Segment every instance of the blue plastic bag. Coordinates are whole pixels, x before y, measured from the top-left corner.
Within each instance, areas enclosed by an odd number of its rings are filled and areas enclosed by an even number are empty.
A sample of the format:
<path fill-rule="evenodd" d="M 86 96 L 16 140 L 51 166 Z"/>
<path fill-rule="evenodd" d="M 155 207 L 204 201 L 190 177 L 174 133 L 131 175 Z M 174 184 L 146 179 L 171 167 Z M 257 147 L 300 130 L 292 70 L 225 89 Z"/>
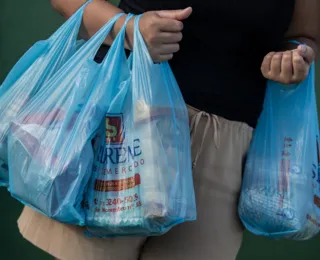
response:
<path fill-rule="evenodd" d="M 82 14 L 86 3 L 48 39 L 43 41 L 40 41 L 35 44 L 23 55 L 10 72 L 0 88 L 0 186 L 7 186 L 9 181 L 8 178 L 7 137 L 10 124 L 12 120 L 21 110 L 25 105 L 38 91 L 72 55 L 76 52 L 78 45 L 83 42 L 77 41 L 77 37 L 82 18 Z"/>
<path fill-rule="evenodd" d="M 93 173 L 86 198 L 88 234 L 99 237 L 118 236 L 150 236 L 163 234 L 179 223 L 196 220 L 196 210 L 190 150 L 190 133 L 187 109 L 176 81 L 168 63 L 154 64 L 139 30 L 139 22 L 140 16 L 135 18 L 134 47 L 133 52 L 124 70 L 132 76 L 129 80 L 109 90 L 105 103 L 109 105 L 94 144 L 95 155 Z"/>
<path fill-rule="evenodd" d="M 42 88 L 12 123 L 8 143 L 9 167 L 10 176 L 9 181 L 9 191 L 11 195 L 27 205 L 47 216 L 61 222 L 81 225 L 85 225 L 85 216 L 82 203 L 85 190 L 91 175 L 93 158 L 93 152 L 91 142 L 104 116 L 106 109 L 105 101 L 109 84 L 117 85 L 128 77 L 128 75 L 120 75 L 112 64 L 117 63 L 119 49 L 113 48 L 114 55 L 108 55 L 103 64 L 97 64 L 94 59 L 96 53 L 116 21 L 122 14 L 118 14 L 79 49 Z"/>
<path fill-rule="evenodd" d="M 320 187 L 318 139 L 319 133 L 315 91 L 314 64 L 312 64 L 309 75 L 305 81 L 298 85 L 289 87 L 270 81 L 268 83 L 263 111 L 260 117 L 253 139 L 246 163 L 239 208 L 239 215 L 246 228 L 255 234 L 276 238 L 283 238 L 299 240 L 309 239 L 317 234 L 320 229 Z"/>

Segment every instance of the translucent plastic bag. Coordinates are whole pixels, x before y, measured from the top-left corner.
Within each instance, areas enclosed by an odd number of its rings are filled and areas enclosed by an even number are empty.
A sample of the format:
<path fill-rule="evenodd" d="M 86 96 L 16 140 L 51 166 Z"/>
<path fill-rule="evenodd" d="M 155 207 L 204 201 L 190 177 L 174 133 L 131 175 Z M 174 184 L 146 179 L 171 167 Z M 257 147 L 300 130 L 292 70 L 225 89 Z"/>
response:
<path fill-rule="evenodd" d="M 284 238 L 300 240 L 308 239 L 316 235 L 320 229 L 320 177 L 318 171 L 319 155 L 317 150 L 319 133 L 315 91 L 314 63 L 306 80 L 297 86 L 290 88 L 271 81 L 268 82 L 264 108 L 256 128 L 246 164 L 239 208 L 240 217 L 247 229 L 255 234 L 278 238 Z"/>
<path fill-rule="evenodd" d="M 112 64 L 118 64 L 119 51 L 116 45 L 111 49 L 110 53 L 102 64 L 95 63 L 94 58 L 97 51 L 116 21 L 123 14 L 118 14 L 78 50 L 52 78 L 45 85 L 12 123 L 8 143 L 9 167 L 10 176 L 9 181 L 9 190 L 13 196 L 25 204 L 54 219 L 62 222 L 80 225 L 85 225 L 85 217 L 82 203 L 85 190 L 91 175 L 93 158 L 91 141 L 103 119 L 107 107 L 104 102 L 109 84 L 117 85 L 128 77 L 128 75 L 120 75 L 117 70 L 122 71 Z"/>
<path fill-rule="evenodd" d="M 98 135 L 94 143 L 95 157 L 93 171 L 93 177 L 89 186 L 86 203 L 88 234 L 101 237 L 109 236 L 152 235 L 159 235 L 164 233 L 174 226 L 182 222 L 196 220 L 196 210 L 192 174 L 192 168 L 190 150 L 190 134 L 187 109 L 178 86 L 168 63 L 154 64 L 150 57 L 143 39 L 138 28 L 140 16 L 135 18 L 134 47 L 131 59 L 132 79 L 110 91 L 106 102 L 109 106 Z"/>
<path fill-rule="evenodd" d="M 10 72 L 0 88 L 0 185 L 7 186 L 9 177 L 8 170 L 7 139 L 9 127 L 12 120 L 21 110 L 25 105 L 38 91 L 55 73 L 76 51 L 81 41 L 77 41 L 77 37 L 82 18 L 83 11 L 86 3 L 48 39 L 43 41 L 40 41 L 35 44 L 23 55 Z"/>

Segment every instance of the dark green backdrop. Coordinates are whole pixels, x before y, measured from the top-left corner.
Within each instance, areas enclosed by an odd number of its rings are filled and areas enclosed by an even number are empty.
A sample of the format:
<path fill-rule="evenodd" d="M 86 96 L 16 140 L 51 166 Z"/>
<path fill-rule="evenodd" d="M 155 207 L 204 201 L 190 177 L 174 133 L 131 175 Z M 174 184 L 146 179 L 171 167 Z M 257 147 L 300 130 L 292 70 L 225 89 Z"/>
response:
<path fill-rule="evenodd" d="M 25 1 L 9 0 L 0 0 L 0 83 L 17 60 L 34 42 L 47 37 L 58 27 L 62 20 L 59 16 L 52 11 L 48 0 L 29 0 Z M 246 233 L 243 247 L 239 255 L 238 260 L 295 260 L 315 260 L 320 259 L 320 237 L 307 242 L 273 241 L 263 238 L 254 236 Z M 22 207 L 19 203 L 10 198 L 3 188 L 0 192 L 0 204 L 1 208 L 0 215 L 0 260 L 17 260 L 22 259 L 31 260 L 42 260 L 51 259 L 51 257 L 40 251 L 24 240 L 20 236 L 17 229 L 16 222 L 17 218 L 21 211 Z"/>

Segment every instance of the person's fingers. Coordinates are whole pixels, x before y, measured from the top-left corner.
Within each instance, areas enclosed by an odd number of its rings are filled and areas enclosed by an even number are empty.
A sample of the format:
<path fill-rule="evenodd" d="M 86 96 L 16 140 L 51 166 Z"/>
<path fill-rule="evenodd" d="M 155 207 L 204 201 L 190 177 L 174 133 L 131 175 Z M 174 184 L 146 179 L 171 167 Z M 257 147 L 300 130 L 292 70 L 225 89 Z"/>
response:
<path fill-rule="evenodd" d="M 161 32 L 181 32 L 183 28 L 183 23 L 179 21 L 170 19 L 162 18 L 163 19 L 159 19 L 158 23 L 158 27 Z"/>
<path fill-rule="evenodd" d="M 161 17 L 164 18 L 177 20 L 181 21 L 186 19 L 190 16 L 192 12 L 192 8 L 190 7 L 187 8 L 179 10 L 167 10 L 159 11 L 155 12 Z"/>
<path fill-rule="evenodd" d="M 270 70 L 270 72 L 272 76 L 272 77 L 276 77 L 276 76 L 280 75 L 281 71 L 281 67 L 282 59 L 283 54 L 281 52 L 277 52 L 276 54 L 275 52 L 275 56 L 274 54 L 271 61 Z"/>
<path fill-rule="evenodd" d="M 289 84 L 291 83 L 293 76 L 293 58 L 292 51 L 287 51 L 283 53 L 281 61 L 281 72 L 280 77 L 283 82 Z"/>
<path fill-rule="evenodd" d="M 261 66 L 261 71 L 264 76 L 265 77 L 267 78 L 271 70 L 271 62 L 272 58 L 275 54 L 275 52 L 271 52 L 269 53 L 265 56 Z"/>
<path fill-rule="evenodd" d="M 293 81 L 296 83 L 300 82 L 304 80 L 308 74 L 308 73 L 310 66 L 299 53 L 300 52 L 294 51 L 293 54 Z"/>
<path fill-rule="evenodd" d="M 299 45 L 297 49 L 298 49 L 298 53 L 302 56 L 307 63 L 310 64 L 315 60 L 315 55 L 316 57 L 315 51 L 310 47 L 306 45 Z"/>
<path fill-rule="evenodd" d="M 314 59 L 313 53 L 308 50 L 304 51 L 304 56 L 300 55 L 301 50 L 297 49 L 292 51 L 280 52 L 271 52 L 265 56 L 261 66 L 261 71 L 265 78 L 284 84 L 290 84 L 299 83 L 304 80 L 307 76 L 310 68 L 310 63 L 307 62 L 306 59 Z"/>
<path fill-rule="evenodd" d="M 171 60 L 173 58 L 173 54 L 167 54 L 163 55 L 160 55 L 157 61 L 158 62 L 163 62 Z"/>
<path fill-rule="evenodd" d="M 161 42 L 166 44 L 169 43 L 177 43 L 181 41 L 183 37 L 182 33 L 180 32 L 174 33 L 166 32 L 162 32 L 160 35 Z"/>
<path fill-rule="evenodd" d="M 178 52 L 180 48 L 179 44 L 175 43 L 177 44 L 166 44 L 162 45 L 160 51 L 160 55 L 164 55 L 171 54 Z"/>

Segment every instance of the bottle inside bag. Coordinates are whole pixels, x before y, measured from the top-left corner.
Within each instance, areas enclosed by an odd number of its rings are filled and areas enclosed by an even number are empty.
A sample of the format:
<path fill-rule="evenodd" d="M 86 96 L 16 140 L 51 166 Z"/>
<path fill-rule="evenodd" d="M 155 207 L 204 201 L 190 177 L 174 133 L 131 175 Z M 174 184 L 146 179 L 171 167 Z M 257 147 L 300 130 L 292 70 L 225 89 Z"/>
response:
<path fill-rule="evenodd" d="M 90 227 L 88 231 L 95 235 L 107 236 L 114 233 L 131 234 L 140 234 L 161 233 L 175 223 L 181 221 L 176 208 L 176 199 L 180 196 L 176 183 L 179 176 L 179 162 L 182 152 L 175 144 L 175 133 L 171 109 L 167 108 L 152 108 L 143 100 L 138 100 L 133 106 L 133 110 L 127 109 L 120 113 L 108 113 L 95 141 L 95 152 L 94 177 L 89 188 L 87 205 L 89 205 L 87 220 Z"/>

